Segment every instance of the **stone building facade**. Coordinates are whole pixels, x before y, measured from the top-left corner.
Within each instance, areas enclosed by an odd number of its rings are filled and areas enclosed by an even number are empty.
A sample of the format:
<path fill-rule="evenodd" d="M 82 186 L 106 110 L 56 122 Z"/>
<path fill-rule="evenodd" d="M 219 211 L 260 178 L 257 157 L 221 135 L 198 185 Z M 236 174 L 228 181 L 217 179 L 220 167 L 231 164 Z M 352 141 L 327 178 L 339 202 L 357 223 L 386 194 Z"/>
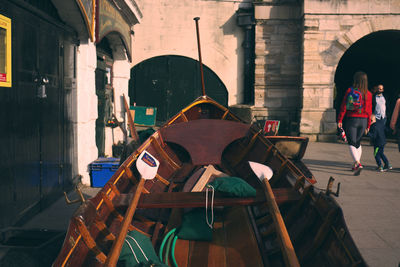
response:
<path fill-rule="evenodd" d="M 304 136 L 309 136 L 313 140 L 335 140 L 336 128 L 336 111 L 334 105 L 336 77 L 338 67 L 342 58 L 348 49 L 361 39 L 374 33 L 386 31 L 391 31 L 394 40 L 398 40 L 398 30 L 400 30 L 400 1 L 374 1 L 370 0 L 362 1 L 353 0 L 345 1 L 332 0 L 328 1 L 313 0 L 297 1 L 277 1 L 270 0 L 254 2 L 256 26 L 255 35 L 255 105 L 251 109 L 253 115 L 260 116 L 270 119 L 280 119 L 285 131 L 292 134 L 297 132 Z M 385 56 L 387 64 L 391 64 L 389 58 L 398 58 L 398 52 L 394 54 Z M 371 53 L 365 55 L 366 58 L 379 51 L 371 49 Z M 391 77 L 385 79 L 396 79 Z"/>
<path fill-rule="evenodd" d="M 134 27 L 133 65 L 135 65 L 152 58 L 159 56 L 173 55 L 182 56 L 195 60 L 199 60 L 194 17 L 199 17 L 199 32 L 201 45 L 202 63 L 218 75 L 228 90 L 228 104 L 233 105 L 243 102 L 243 74 L 244 56 L 242 44 L 244 40 L 244 32 L 238 25 L 236 21 L 236 12 L 242 8 L 252 8 L 251 0 L 243 0 L 239 1 L 231 0 L 220 1 L 188 0 L 184 1 L 178 0 L 166 0 L 160 1 L 149 0 L 139 2 L 143 16 L 141 22 Z M 206 90 L 211 89 L 206 86 Z"/>

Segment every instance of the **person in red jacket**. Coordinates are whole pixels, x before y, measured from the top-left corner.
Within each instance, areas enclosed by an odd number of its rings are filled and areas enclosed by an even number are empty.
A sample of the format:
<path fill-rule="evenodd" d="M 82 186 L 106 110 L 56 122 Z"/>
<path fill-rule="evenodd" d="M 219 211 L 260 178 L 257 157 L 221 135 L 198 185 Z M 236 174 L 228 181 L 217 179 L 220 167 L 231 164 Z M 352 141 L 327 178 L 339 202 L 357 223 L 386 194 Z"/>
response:
<path fill-rule="evenodd" d="M 352 169 L 354 171 L 354 175 L 359 175 L 363 167 L 360 161 L 362 153 L 362 150 L 360 142 L 363 135 L 368 133 L 371 124 L 372 104 L 372 95 L 368 89 L 368 78 L 366 73 L 359 71 L 354 74 L 352 87 L 348 88 L 341 104 L 338 119 L 338 127 L 342 129 L 344 117 L 345 119 L 345 127 L 344 127 L 351 155 L 354 160 L 354 163 Z"/>

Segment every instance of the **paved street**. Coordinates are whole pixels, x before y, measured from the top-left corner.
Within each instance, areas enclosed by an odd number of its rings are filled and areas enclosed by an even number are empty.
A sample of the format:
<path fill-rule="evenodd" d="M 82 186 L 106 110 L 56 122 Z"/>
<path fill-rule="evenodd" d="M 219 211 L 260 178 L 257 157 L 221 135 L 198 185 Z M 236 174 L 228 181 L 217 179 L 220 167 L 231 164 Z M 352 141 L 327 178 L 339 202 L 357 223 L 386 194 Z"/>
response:
<path fill-rule="evenodd" d="M 397 145 L 393 143 L 386 144 L 385 151 L 386 155 L 393 166 L 393 171 L 380 173 L 375 170 L 376 165 L 373 155 L 373 147 L 367 144 L 363 145 L 362 163 L 365 167 L 360 176 L 353 176 L 351 170 L 352 161 L 347 144 L 335 143 L 327 143 L 311 142 L 304 157 L 304 162 L 313 173 L 318 182 L 316 186 L 325 189 L 330 176 L 335 177 L 334 191 L 338 182 L 341 183 L 340 195 L 337 199 L 343 210 L 347 225 L 361 253 L 370 267 L 398 267 L 400 262 L 400 154 L 397 149 Z"/>

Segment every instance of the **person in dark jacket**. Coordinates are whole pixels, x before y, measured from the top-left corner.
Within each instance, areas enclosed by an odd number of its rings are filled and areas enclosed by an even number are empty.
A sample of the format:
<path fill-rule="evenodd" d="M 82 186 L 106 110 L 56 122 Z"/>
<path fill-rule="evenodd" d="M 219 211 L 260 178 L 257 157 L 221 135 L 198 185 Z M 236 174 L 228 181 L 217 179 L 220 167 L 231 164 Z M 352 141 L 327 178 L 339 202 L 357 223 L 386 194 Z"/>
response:
<path fill-rule="evenodd" d="M 370 130 L 368 134 L 374 147 L 374 155 L 377 165 L 377 170 L 381 172 L 383 172 L 392 169 L 392 167 L 384 153 L 384 149 L 386 142 L 385 129 L 385 125 L 383 120 L 376 120 L 375 115 L 371 115 L 371 123 Z M 382 164 L 382 160 L 384 164 L 383 166 Z"/>

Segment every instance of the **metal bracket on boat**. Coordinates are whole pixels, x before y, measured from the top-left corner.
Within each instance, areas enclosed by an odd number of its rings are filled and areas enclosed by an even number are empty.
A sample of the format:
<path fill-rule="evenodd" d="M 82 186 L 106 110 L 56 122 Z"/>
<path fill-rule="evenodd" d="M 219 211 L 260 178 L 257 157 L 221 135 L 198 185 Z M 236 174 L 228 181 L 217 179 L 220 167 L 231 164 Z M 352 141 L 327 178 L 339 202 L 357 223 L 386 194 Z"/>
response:
<path fill-rule="evenodd" d="M 83 203 L 86 201 L 82 193 L 82 191 L 80 187 L 79 187 L 81 184 L 81 182 L 80 182 L 76 185 L 75 190 L 78 194 L 79 198 L 74 200 L 69 200 L 69 199 L 66 192 L 64 191 L 65 200 L 67 204 L 72 204 L 80 202 Z"/>
<path fill-rule="evenodd" d="M 326 195 L 328 195 L 332 194 L 337 197 L 339 196 L 340 186 L 340 182 L 338 183 L 336 193 L 332 192 L 332 189 L 333 183 L 335 179 L 331 176 L 329 179 L 327 186 L 326 193 Z"/>

